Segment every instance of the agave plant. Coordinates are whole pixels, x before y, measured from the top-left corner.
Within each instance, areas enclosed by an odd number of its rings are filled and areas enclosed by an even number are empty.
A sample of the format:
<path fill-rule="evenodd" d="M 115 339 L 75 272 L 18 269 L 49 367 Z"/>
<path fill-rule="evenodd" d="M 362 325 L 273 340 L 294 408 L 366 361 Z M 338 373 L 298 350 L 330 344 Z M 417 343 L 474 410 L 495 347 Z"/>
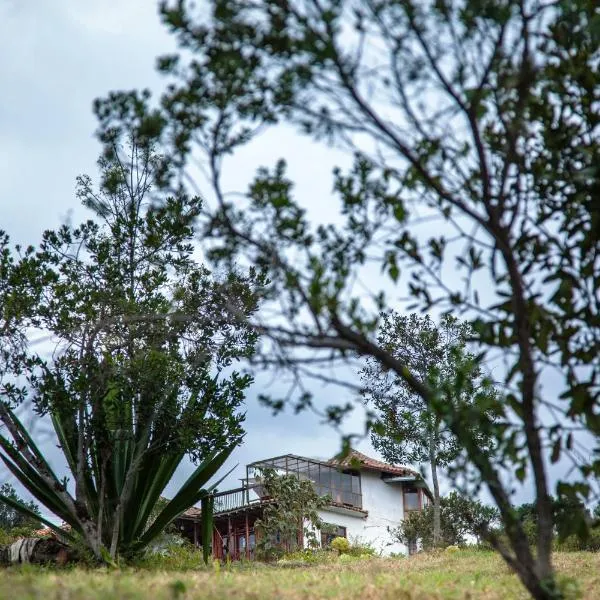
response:
<path fill-rule="evenodd" d="M 72 541 L 79 535 L 99 559 L 113 559 L 117 554 L 127 556 L 140 551 L 153 541 L 170 523 L 189 507 L 201 501 L 204 561 L 208 561 L 212 529 L 212 492 L 222 479 L 208 487 L 204 487 L 217 472 L 231 453 L 236 444 L 214 453 L 201 462 L 175 495 L 150 523 L 151 512 L 184 457 L 182 452 L 165 453 L 128 441 L 116 443 L 112 458 L 102 473 L 100 456 L 91 456 L 88 471 L 84 474 L 85 483 L 73 496 L 67 488 L 66 479 L 59 479 L 26 429 L 11 409 L 0 403 L 0 412 L 13 441 L 0 434 L 0 458 L 22 485 L 49 510 L 71 527 L 67 530 L 36 514 L 28 507 L 11 498 L 0 495 L 0 500 L 17 510 L 44 523 L 61 537 Z M 73 421 L 68 422 L 57 413 L 52 413 L 53 426 L 73 477 L 77 480 L 77 453 L 78 436 Z"/>

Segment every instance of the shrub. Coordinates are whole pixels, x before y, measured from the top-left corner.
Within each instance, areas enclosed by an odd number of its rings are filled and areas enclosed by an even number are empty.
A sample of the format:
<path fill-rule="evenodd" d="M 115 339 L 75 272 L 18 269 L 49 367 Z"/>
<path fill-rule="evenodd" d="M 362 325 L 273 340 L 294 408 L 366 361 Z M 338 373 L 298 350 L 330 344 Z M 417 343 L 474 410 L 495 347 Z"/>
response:
<path fill-rule="evenodd" d="M 192 544 L 186 540 L 180 538 L 176 540 L 172 538 L 171 542 L 158 550 L 147 552 L 143 557 L 138 559 L 133 562 L 133 566 L 146 569 L 179 570 L 189 570 L 193 569 L 204 568 L 202 552 Z"/>
<path fill-rule="evenodd" d="M 337 551 L 340 554 L 348 553 L 350 549 L 350 544 L 347 538 L 341 537 L 336 537 L 332 540 L 330 545 L 332 549 Z"/>
<path fill-rule="evenodd" d="M 350 563 L 358 561 L 361 557 L 360 556 L 356 556 L 349 554 L 341 554 L 339 557 L 339 562 L 343 564 Z"/>
<path fill-rule="evenodd" d="M 555 545 L 555 549 L 559 551 L 571 552 L 584 551 L 596 552 L 600 551 L 600 529 L 591 529 L 587 538 L 581 538 L 576 535 L 571 535 L 563 540 L 557 539 Z"/>
<path fill-rule="evenodd" d="M 14 527 L 9 529 L 4 529 L 0 528 L 0 546 L 10 544 L 17 540 L 21 538 L 28 537 L 33 537 L 35 529 L 30 527 Z"/>
<path fill-rule="evenodd" d="M 450 545 L 463 545 L 466 541 L 468 535 L 476 535 L 481 526 L 494 527 L 497 520 L 497 510 L 477 500 L 468 499 L 454 491 L 447 496 L 441 499 L 441 540 L 438 546 L 443 547 Z M 405 545 L 415 541 L 425 550 L 433 549 L 433 506 L 430 505 L 422 510 L 409 513 L 398 528 L 389 530 L 393 537 Z"/>
<path fill-rule="evenodd" d="M 375 556 L 377 552 L 369 543 L 362 542 L 358 539 L 352 540 L 349 548 L 346 553 L 352 556 L 359 557 L 366 557 Z"/>

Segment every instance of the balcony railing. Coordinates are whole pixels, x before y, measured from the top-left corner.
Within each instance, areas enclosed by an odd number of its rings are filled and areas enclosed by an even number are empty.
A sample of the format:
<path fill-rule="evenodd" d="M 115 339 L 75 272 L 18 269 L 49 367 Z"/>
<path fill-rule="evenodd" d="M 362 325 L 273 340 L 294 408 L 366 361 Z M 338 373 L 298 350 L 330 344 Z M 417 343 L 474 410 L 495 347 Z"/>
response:
<path fill-rule="evenodd" d="M 213 511 L 215 514 L 234 511 L 252 505 L 259 504 L 267 499 L 258 495 L 257 490 L 262 486 L 256 485 L 255 486 L 243 487 L 216 493 L 214 496 L 214 506 Z"/>

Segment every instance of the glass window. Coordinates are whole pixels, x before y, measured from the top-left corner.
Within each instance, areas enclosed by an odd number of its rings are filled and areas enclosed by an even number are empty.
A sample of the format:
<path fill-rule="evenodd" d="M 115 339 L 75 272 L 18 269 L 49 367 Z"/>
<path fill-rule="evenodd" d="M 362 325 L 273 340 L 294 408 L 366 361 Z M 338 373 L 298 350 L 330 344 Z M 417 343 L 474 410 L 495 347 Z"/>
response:
<path fill-rule="evenodd" d="M 407 488 L 404 492 L 404 506 L 405 510 L 419 510 L 420 506 L 419 505 L 419 497 L 418 490 L 414 488 Z"/>
<path fill-rule="evenodd" d="M 346 537 L 347 533 L 346 527 L 335 525 L 336 524 L 324 523 L 327 527 L 327 532 L 322 532 L 321 537 L 321 541 L 322 547 L 328 546 L 334 538 L 339 537 Z"/>
<path fill-rule="evenodd" d="M 352 492 L 356 494 L 360 494 L 361 493 L 360 484 L 360 476 L 353 473 L 352 478 Z"/>
<path fill-rule="evenodd" d="M 342 489 L 345 491 L 352 491 L 352 478 L 351 474 L 345 473 L 343 474 L 342 475 Z"/>

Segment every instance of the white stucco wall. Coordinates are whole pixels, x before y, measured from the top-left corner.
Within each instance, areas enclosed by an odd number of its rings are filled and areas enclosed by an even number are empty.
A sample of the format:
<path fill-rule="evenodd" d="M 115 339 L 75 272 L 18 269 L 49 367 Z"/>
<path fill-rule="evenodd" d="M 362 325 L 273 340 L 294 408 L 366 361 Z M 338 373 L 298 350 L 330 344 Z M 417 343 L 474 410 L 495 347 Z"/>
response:
<path fill-rule="evenodd" d="M 320 516 L 323 521 L 345 527 L 349 541 L 358 540 L 371 545 L 384 556 L 393 553 L 407 553 L 407 546 L 394 541 L 387 528 L 396 528 L 403 519 L 403 504 L 402 485 L 398 483 L 388 484 L 381 480 L 379 473 L 361 471 L 361 485 L 363 509 L 369 513 L 365 519 L 360 513 L 350 514 L 345 510 L 343 515 L 334 508 L 320 511 Z"/>

